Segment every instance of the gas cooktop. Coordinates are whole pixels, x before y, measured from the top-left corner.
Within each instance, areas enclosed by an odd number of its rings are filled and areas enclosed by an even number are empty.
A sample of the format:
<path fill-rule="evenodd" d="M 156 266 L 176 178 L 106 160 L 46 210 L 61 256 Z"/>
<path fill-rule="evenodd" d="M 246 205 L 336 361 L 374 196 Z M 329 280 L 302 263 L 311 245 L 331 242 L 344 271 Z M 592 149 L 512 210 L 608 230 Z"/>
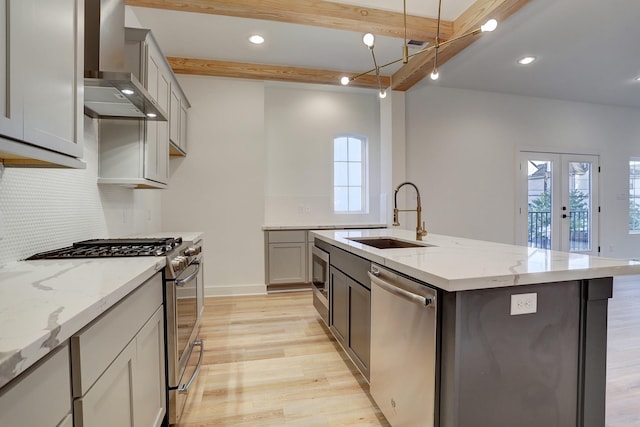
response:
<path fill-rule="evenodd" d="M 182 243 L 182 238 L 160 238 L 106 239 L 96 239 L 83 241 L 75 243 L 72 246 L 39 253 L 27 258 L 27 260 L 49 259 L 72 258 L 91 258 L 114 257 L 157 256 L 165 256 Z"/>

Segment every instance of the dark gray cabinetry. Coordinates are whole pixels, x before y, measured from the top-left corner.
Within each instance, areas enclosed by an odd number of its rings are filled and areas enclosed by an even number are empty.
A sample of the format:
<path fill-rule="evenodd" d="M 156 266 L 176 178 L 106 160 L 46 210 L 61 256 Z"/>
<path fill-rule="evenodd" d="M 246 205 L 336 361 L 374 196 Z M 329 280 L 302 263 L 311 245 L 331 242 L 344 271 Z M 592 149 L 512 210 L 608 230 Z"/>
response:
<path fill-rule="evenodd" d="M 357 358 L 356 362 L 361 364 L 361 369 L 367 378 L 369 378 L 370 354 L 370 335 L 371 317 L 370 313 L 371 299 L 371 293 L 370 289 L 354 281 L 350 280 L 349 293 L 350 327 L 350 340 L 349 347 Z"/>
<path fill-rule="evenodd" d="M 347 276 L 339 270 L 331 266 L 330 271 L 330 276 L 331 311 L 330 326 L 337 340 L 346 348 L 348 347 L 349 325 L 349 287 Z"/>
<path fill-rule="evenodd" d="M 450 293 L 444 291 L 440 308 L 442 313 L 441 377 L 440 396 L 440 427 L 479 427 L 504 425 L 524 427 L 563 427 L 568 426 L 593 427 L 605 425 L 605 388 L 607 299 L 611 297 L 612 278 L 602 278 Z M 512 294 L 537 293 L 537 313 L 521 315 L 509 315 Z"/>
<path fill-rule="evenodd" d="M 367 277 L 370 262 L 364 259 L 334 247 L 330 247 L 331 254 L 330 259 L 331 264 L 330 271 L 330 329 L 338 341 L 364 376 L 369 380 L 370 352 L 370 323 L 371 315 L 370 310 L 371 295 L 369 283 L 362 278 Z"/>

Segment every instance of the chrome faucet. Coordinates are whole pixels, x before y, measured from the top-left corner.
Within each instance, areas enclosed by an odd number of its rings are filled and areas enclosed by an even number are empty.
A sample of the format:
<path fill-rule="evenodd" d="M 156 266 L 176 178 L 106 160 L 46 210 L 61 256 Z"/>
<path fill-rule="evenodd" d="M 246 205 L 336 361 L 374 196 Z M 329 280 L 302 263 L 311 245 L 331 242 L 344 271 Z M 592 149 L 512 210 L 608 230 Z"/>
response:
<path fill-rule="evenodd" d="M 404 212 L 415 211 L 413 210 L 399 210 L 397 207 L 397 195 L 400 188 L 406 185 L 411 185 L 416 190 L 417 196 L 417 206 L 415 210 L 417 214 L 416 239 L 420 241 L 422 237 L 427 235 L 427 230 L 426 232 L 424 221 L 421 220 L 421 199 L 419 191 L 416 185 L 410 182 L 402 182 L 394 191 L 394 201 L 393 222 L 393 226 L 399 226 L 398 215 L 399 212 Z"/>

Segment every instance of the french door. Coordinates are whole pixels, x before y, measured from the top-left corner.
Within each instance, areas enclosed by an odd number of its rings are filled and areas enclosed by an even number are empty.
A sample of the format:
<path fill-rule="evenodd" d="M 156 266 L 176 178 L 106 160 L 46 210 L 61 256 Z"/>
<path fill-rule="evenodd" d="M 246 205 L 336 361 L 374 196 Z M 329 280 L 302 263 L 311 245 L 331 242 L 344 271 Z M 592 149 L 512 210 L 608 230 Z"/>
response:
<path fill-rule="evenodd" d="M 519 193 L 516 212 L 518 217 L 516 238 L 518 244 L 539 248 L 599 255 L 598 239 L 598 215 L 599 211 L 598 188 L 599 156 L 532 152 L 520 152 L 518 176 Z"/>

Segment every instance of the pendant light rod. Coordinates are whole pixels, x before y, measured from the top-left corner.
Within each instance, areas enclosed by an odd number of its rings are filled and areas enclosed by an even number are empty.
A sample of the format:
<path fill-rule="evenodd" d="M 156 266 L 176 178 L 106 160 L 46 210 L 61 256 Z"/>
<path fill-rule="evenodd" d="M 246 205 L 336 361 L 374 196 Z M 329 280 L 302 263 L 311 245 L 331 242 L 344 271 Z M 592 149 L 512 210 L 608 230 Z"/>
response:
<path fill-rule="evenodd" d="M 428 52 L 435 50 L 433 70 L 431 76 L 434 80 L 438 78 L 438 51 L 440 47 L 443 47 L 467 37 L 474 36 L 483 32 L 490 32 L 496 29 L 497 23 L 496 19 L 491 19 L 478 28 L 464 34 L 440 42 L 441 12 L 442 0 L 438 0 L 438 6 L 437 27 L 435 43 L 411 54 L 408 53 L 407 32 L 407 23 L 406 0 L 403 0 L 404 34 L 404 44 L 402 48 L 402 57 L 379 66 L 378 66 L 374 51 L 374 36 L 370 33 L 365 34 L 363 41 L 371 51 L 374 65 L 374 68 L 358 74 L 351 77 L 345 76 L 341 78 L 342 85 L 347 85 L 351 82 L 365 75 L 375 72 L 381 94 L 384 92 L 382 86 L 380 72 L 381 69 L 397 63 L 401 61 L 406 65 L 409 59 L 424 52 Z"/>
<path fill-rule="evenodd" d="M 384 68 L 391 65 L 395 64 L 403 60 L 403 57 L 395 60 L 391 61 L 379 66 L 353 76 L 348 78 L 351 82 L 363 76 Z M 481 27 L 470 32 L 441 42 L 440 41 L 439 47 L 444 47 L 452 43 L 467 37 L 473 36 L 482 33 Z M 408 55 L 408 59 L 420 54 L 428 52 L 434 50 L 436 45 L 428 46 L 418 51 L 412 53 Z"/>
<path fill-rule="evenodd" d="M 408 52 L 407 33 L 407 25 L 406 0 L 403 0 L 403 5 L 404 27 L 404 43 L 402 53 L 402 60 L 404 64 L 408 63 L 409 56 Z"/>

